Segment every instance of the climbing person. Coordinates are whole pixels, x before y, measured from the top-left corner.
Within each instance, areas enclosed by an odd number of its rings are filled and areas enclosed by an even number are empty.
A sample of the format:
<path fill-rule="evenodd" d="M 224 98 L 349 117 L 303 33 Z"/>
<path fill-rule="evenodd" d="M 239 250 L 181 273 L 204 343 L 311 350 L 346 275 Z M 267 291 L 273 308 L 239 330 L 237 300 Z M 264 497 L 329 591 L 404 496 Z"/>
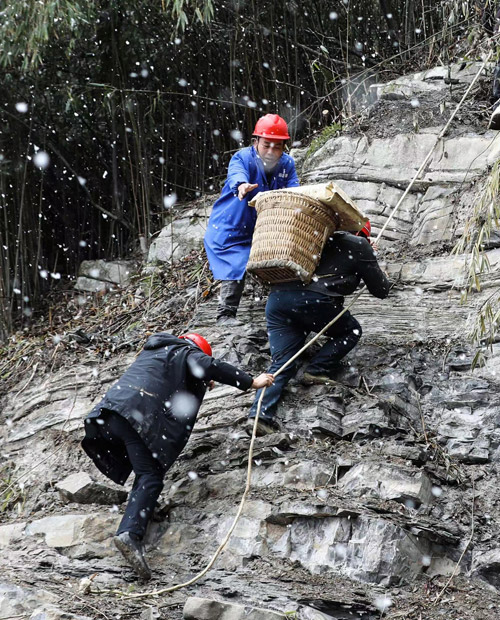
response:
<path fill-rule="evenodd" d="M 328 239 L 311 282 L 306 285 L 300 280 L 272 285 L 265 311 L 272 359 L 268 373 L 274 373 L 303 347 L 309 333 L 318 332 L 344 309 L 344 296 L 353 293 L 362 279 L 371 294 L 381 299 L 387 297 L 391 284 L 382 271 L 369 241 L 371 227 L 368 221 L 361 231 L 355 234 L 344 232 L 336 232 Z M 341 360 L 357 345 L 362 333 L 361 325 L 347 310 L 323 335 L 328 339 L 309 362 L 303 376 L 303 384 L 330 384 L 335 373 L 341 368 Z M 295 360 L 275 378 L 273 385 L 267 388 L 263 396 L 257 429 L 258 436 L 275 432 L 279 427 L 275 419 L 277 406 L 284 388 L 297 371 L 298 365 Z M 261 391 L 259 390 L 250 411 L 247 431 L 252 430 Z"/>
<path fill-rule="evenodd" d="M 212 273 L 215 279 L 221 280 L 220 295 L 217 313 L 217 324 L 235 324 L 237 311 L 244 287 L 245 271 L 249 256 L 256 219 L 256 210 L 247 203 L 259 192 L 299 186 L 293 158 L 284 152 L 286 141 L 290 138 L 285 120 L 276 114 L 266 114 L 257 121 L 253 134 L 252 145 L 237 152 L 231 159 L 229 164 L 227 178 L 220 196 L 214 204 L 208 223 L 204 243 Z"/>
<path fill-rule="evenodd" d="M 490 38 L 491 36 L 492 44 L 497 48 L 497 61 L 493 73 L 493 77 L 490 95 L 490 103 L 492 106 L 492 112 L 488 127 L 489 129 L 500 130 L 500 61 L 498 57 L 500 48 L 498 39 L 500 32 L 500 9 L 498 1 L 494 0 L 479 0 L 476 4 L 477 9 L 481 14 L 481 19 L 483 27 Z"/>
<path fill-rule="evenodd" d="M 87 416 L 82 447 L 101 472 L 116 483 L 123 485 L 133 470 L 135 478 L 125 511 L 113 540 L 115 545 L 140 578 L 149 580 L 151 572 L 144 556 L 143 540 L 157 500 L 162 490 L 164 475 L 175 461 L 188 441 L 206 390 L 212 389 L 214 380 L 244 390 L 272 385 L 273 376 L 265 373 L 253 378 L 245 372 L 227 363 L 213 359 L 210 344 L 198 333 L 188 333 L 178 337 L 165 332 L 150 336 L 138 357 Z"/>

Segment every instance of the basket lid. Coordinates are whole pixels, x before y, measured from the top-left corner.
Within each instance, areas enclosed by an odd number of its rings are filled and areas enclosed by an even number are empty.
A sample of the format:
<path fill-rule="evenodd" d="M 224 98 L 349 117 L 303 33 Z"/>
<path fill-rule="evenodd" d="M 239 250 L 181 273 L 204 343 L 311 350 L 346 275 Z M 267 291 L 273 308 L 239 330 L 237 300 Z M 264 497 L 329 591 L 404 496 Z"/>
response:
<path fill-rule="evenodd" d="M 338 223 L 337 230 L 346 231 L 360 231 L 368 220 L 368 219 L 346 193 L 337 185 L 332 181 L 320 184 L 312 184 L 278 190 L 272 190 L 264 192 L 260 192 L 248 203 L 252 206 L 256 206 L 265 195 L 270 200 L 280 195 L 290 193 L 300 195 L 317 201 L 334 213 L 338 218 Z"/>
<path fill-rule="evenodd" d="M 273 190 L 259 193 L 252 201 L 252 206 L 255 206 L 258 216 L 263 212 L 269 210 L 273 212 L 278 208 L 281 207 L 287 210 L 302 211 L 314 217 L 318 222 L 326 226 L 332 232 L 338 230 L 338 225 L 339 219 L 337 214 L 329 207 L 313 197 L 297 192 L 292 192 L 287 189 L 281 190 Z"/>

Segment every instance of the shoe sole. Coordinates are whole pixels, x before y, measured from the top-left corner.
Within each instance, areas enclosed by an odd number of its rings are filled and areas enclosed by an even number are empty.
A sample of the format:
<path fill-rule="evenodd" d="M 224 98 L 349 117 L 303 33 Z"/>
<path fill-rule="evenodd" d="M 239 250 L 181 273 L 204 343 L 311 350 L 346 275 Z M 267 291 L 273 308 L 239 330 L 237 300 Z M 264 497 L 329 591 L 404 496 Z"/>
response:
<path fill-rule="evenodd" d="M 259 423 L 257 426 L 256 433 L 256 437 L 263 437 L 278 432 L 278 429 L 274 429 L 274 428 L 267 430 L 268 429 L 263 429 L 261 425 Z M 248 436 L 251 437 L 253 433 L 253 428 L 254 424 L 252 420 L 252 424 L 247 425 L 245 430 Z"/>
<path fill-rule="evenodd" d="M 322 380 L 311 375 L 308 377 L 303 377 L 302 382 L 302 384 L 307 386 L 318 385 L 333 385 L 336 381 L 330 378 L 326 378 Z"/>
<path fill-rule="evenodd" d="M 151 571 L 147 570 L 137 558 L 133 550 L 119 538 L 115 537 L 113 540 L 115 545 L 129 565 L 134 570 L 136 574 L 144 580 L 149 580 L 151 577 Z"/>
<path fill-rule="evenodd" d="M 268 436 L 277 432 L 277 430 L 273 428 L 271 429 L 262 429 L 262 428 L 258 426 L 257 428 L 256 435 L 258 437 L 263 437 Z"/>

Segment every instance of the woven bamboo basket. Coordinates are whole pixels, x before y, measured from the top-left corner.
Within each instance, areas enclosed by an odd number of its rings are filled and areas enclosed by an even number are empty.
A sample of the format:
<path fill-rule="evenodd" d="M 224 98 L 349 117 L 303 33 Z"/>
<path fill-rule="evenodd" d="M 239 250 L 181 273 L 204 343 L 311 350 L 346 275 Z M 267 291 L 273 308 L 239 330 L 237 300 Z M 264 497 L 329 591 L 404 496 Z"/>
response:
<path fill-rule="evenodd" d="M 258 196 L 255 205 L 257 212 L 257 218 L 247 270 L 261 280 L 267 283 L 285 282 L 299 279 L 306 283 L 310 281 L 319 262 L 324 245 L 328 237 L 336 230 L 337 224 L 336 216 L 319 201 L 296 192 L 282 190 L 278 192 L 264 192 Z"/>

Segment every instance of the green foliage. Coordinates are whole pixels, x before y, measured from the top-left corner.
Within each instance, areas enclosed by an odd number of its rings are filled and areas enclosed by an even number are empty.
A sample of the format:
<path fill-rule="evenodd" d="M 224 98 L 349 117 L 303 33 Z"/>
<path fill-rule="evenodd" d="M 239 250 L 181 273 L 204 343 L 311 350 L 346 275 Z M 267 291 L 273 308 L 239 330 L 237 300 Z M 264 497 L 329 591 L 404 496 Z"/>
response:
<path fill-rule="evenodd" d="M 135 12 L 156 12 L 157 17 L 164 17 L 163 22 L 166 30 L 171 32 L 172 37 L 179 32 L 183 32 L 194 18 L 201 24 L 209 24 L 214 15 L 213 0 L 162 0 L 161 4 L 155 0 L 137 2 L 113 0 L 92 2 L 73 0 L 46 0 L 42 1 L 11 1 L 1 13 L 0 30 L 0 67 L 20 67 L 23 72 L 35 69 L 46 61 L 53 45 L 61 41 L 66 47 L 66 54 L 69 59 L 81 37 L 89 34 L 93 31 L 89 26 L 98 24 L 109 11 L 117 14 L 133 16 Z"/>
<path fill-rule="evenodd" d="M 305 157 L 309 157 L 322 147 L 329 139 L 338 136 L 342 130 L 342 126 L 338 123 L 334 123 L 326 127 L 321 131 L 321 133 L 312 140 Z"/>
<path fill-rule="evenodd" d="M 453 253 L 460 254 L 467 252 L 468 256 L 464 268 L 464 285 L 462 289 L 462 303 L 470 300 L 473 293 L 481 291 L 481 280 L 490 270 L 490 264 L 485 250 L 490 240 L 492 232 L 500 228 L 500 163 L 498 160 L 494 165 L 467 221 L 462 235 L 453 249 Z M 469 335 L 473 343 L 477 345 L 491 344 L 494 340 L 500 326 L 500 288 L 495 288 L 493 292 L 473 315 Z M 483 361 L 483 349 L 479 348 L 472 365 L 474 366 Z"/>
<path fill-rule="evenodd" d="M 163 3 L 170 12 L 175 24 L 175 32 L 184 32 L 189 23 L 188 13 L 186 13 L 186 9 L 190 9 L 201 24 L 209 24 L 213 18 L 214 14 L 214 6 L 212 0 L 199 1 L 195 0 L 187 1 L 189 0 L 163 0 Z"/>
<path fill-rule="evenodd" d="M 38 2 L 32 0 L 27 2 L 13 1 L 6 4 L 6 8 L 2 11 L 0 25 L 0 66 L 7 67 L 19 66 L 24 72 L 35 68 L 43 63 L 47 44 L 53 41 L 68 38 L 67 53 L 68 57 L 76 42 L 75 37 L 83 25 L 88 25 L 95 17 L 93 2 L 80 2 L 68 0 L 53 0 Z"/>
<path fill-rule="evenodd" d="M 26 493 L 24 489 L 24 486 L 19 484 L 13 479 L 11 467 L 9 465 L 5 465 L 0 470 L 0 514 L 14 509 L 19 515 L 23 510 L 26 499 Z"/>
<path fill-rule="evenodd" d="M 29 326 L 32 313 L 56 284 L 74 278 L 81 260 L 119 257 L 144 250 L 169 213 L 163 198 L 174 193 L 182 200 L 220 191 L 231 154 L 248 141 L 257 118 L 266 113 L 278 113 L 287 120 L 293 141 L 307 141 L 316 134 L 310 152 L 335 133 L 349 93 L 349 113 L 354 112 L 368 92 L 368 82 L 379 69 L 395 72 L 442 59 L 452 38 L 463 29 L 464 13 L 455 13 L 451 24 L 447 22 L 452 0 L 392 3 L 390 21 L 379 0 L 332 3 L 325 0 L 262 0 L 216 3 L 212 0 L 11 0 L 0 9 L 0 86 L 4 95 L 0 113 L 0 246 L 0 302 L 0 340 L 17 325 Z M 32 162 L 37 149 L 47 151 L 51 166 L 40 171 Z"/>

